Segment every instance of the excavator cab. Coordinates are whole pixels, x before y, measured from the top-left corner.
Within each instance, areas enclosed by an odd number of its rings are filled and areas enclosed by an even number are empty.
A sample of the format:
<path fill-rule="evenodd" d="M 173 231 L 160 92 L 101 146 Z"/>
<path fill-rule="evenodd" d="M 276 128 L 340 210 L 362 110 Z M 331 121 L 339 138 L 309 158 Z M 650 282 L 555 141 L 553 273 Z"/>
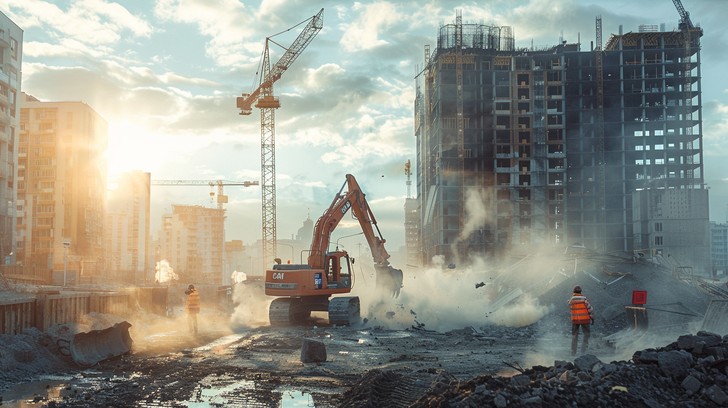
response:
<path fill-rule="evenodd" d="M 344 288 L 351 289 L 352 281 L 351 265 L 353 262 L 345 251 L 336 251 L 326 255 L 325 271 L 326 281 L 325 287 L 328 289 L 335 289 Z"/>

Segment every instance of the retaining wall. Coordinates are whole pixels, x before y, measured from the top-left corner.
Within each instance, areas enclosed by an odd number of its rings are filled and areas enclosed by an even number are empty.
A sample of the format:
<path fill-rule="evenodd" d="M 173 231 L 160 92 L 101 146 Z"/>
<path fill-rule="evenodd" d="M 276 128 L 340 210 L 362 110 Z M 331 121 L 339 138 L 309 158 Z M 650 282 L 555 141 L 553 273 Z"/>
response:
<path fill-rule="evenodd" d="M 70 294 L 50 293 L 40 293 L 29 299 L 0 301 L 0 334 L 21 334 L 25 329 L 33 327 L 43 331 L 56 324 L 72 323 L 79 322 L 81 316 L 92 312 L 125 316 L 129 314 L 133 294 L 116 292 L 100 293 L 95 292 L 91 293 L 74 293 Z"/>

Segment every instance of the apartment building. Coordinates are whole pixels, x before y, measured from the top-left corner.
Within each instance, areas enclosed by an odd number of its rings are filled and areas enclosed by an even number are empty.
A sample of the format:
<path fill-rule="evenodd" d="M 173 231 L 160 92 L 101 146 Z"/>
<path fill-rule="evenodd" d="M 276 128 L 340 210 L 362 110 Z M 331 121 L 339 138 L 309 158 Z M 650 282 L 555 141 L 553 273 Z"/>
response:
<path fill-rule="evenodd" d="M 141 284 L 154 282 L 154 268 L 151 263 L 153 260 L 150 254 L 151 243 L 150 232 L 150 195 L 151 177 L 150 173 L 138 171 L 124 173 L 119 176 L 115 188 L 109 191 L 106 221 L 106 254 L 107 270 L 110 278 L 118 282 Z"/>
<path fill-rule="evenodd" d="M 224 224 L 224 209 L 193 206 L 173 205 L 171 214 L 163 214 L 159 243 L 159 258 L 155 261 L 166 260 L 183 282 L 195 284 L 203 283 L 210 284 L 222 284 L 223 280 Z"/>
<path fill-rule="evenodd" d="M 17 187 L 16 187 L 18 143 L 17 139 L 19 110 L 18 96 L 20 92 L 23 32 L 17 25 L 0 11 L 0 257 L 3 272 L 10 274 L 16 273 L 15 266 L 17 259 L 15 234 Z"/>
<path fill-rule="evenodd" d="M 104 221 L 107 183 L 105 153 L 108 141 L 108 126 L 106 121 L 87 104 L 80 102 L 44 102 L 22 93 L 20 105 L 20 131 L 18 141 L 18 173 L 17 260 L 23 264 L 23 275 L 46 282 L 63 283 L 67 271 L 69 283 L 102 279 L 104 269 Z"/>

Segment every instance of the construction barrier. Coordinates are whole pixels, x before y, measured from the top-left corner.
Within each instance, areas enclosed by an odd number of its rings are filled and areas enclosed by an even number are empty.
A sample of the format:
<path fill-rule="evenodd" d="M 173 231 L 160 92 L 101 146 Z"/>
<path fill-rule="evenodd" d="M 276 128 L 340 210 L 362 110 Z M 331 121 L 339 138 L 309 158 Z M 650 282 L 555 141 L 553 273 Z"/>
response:
<path fill-rule="evenodd" d="M 0 301 L 0 334 L 20 334 L 26 329 L 33 327 L 43 331 L 56 324 L 73 323 L 79 322 L 82 316 L 92 312 L 122 316 L 128 315 L 130 311 L 130 303 L 132 294 L 116 292 L 100 293 L 96 292 L 88 293 L 75 293 L 63 294 L 56 292 L 37 293 L 34 298 L 28 298 L 17 300 Z"/>
<path fill-rule="evenodd" d="M 25 329 L 31 327 L 35 327 L 36 303 L 36 299 L 23 299 L 21 300 L 16 300 L 0 301 L 0 334 L 16 334 L 20 333 Z"/>

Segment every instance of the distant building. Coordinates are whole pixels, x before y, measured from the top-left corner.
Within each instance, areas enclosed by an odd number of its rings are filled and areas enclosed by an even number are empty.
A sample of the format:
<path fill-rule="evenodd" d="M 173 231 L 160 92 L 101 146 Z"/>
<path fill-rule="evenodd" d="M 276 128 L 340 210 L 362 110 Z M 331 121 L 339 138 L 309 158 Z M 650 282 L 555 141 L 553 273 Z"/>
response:
<path fill-rule="evenodd" d="M 708 189 L 642 189 L 634 192 L 632 196 L 635 251 L 673 267 L 689 268 L 694 275 L 712 276 L 710 232 L 708 214 Z"/>
<path fill-rule="evenodd" d="M 107 271 L 111 279 L 121 282 L 139 284 L 150 283 L 154 281 L 154 269 L 150 264 L 153 258 L 150 253 L 151 244 L 150 231 L 150 173 L 136 171 L 122 174 L 119 178 L 115 189 L 110 192 L 108 198 L 108 209 L 106 219 L 106 254 Z"/>
<path fill-rule="evenodd" d="M 215 284 L 219 285 L 223 283 L 224 222 L 224 209 L 208 208 L 201 206 L 192 206 L 172 205 L 172 214 L 163 214 L 159 246 L 159 260 L 167 260 L 183 283 L 202 284 Z"/>
<path fill-rule="evenodd" d="M 711 251 L 712 269 L 714 277 L 723 277 L 728 275 L 728 224 L 719 224 L 711 221 Z"/>
<path fill-rule="evenodd" d="M 19 106 L 18 97 L 21 87 L 21 71 L 23 36 L 23 31 L 11 20 L 0 11 L 0 260 L 1 270 L 11 273 L 16 273 L 14 266 L 17 260 L 16 241 L 16 211 L 17 189 L 17 171 Z"/>
<path fill-rule="evenodd" d="M 310 247 L 310 241 L 312 240 L 313 236 L 314 223 L 309 214 L 301 227 L 297 231 L 296 240 L 306 242 L 308 242 Z"/>
<path fill-rule="evenodd" d="M 620 32 L 601 45 L 601 28 L 596 46 L 582 51 L 582 44 L 565 42 L 540 49 L 515 49 L 511 28 L 463 23 L 459 14 L 454 24 L 441 25 L 435 49 L 425 46 L 424 70 L 416 78 L 415 117 L 417 192 L 423 263 L 442 255 L 448 264 L 478 254 L 502 255 L 511 251 L 531 251 L 536 247 L 578 244 L 600 251 L 632 251 L 641 246 L 634 243 L 633 192 L 641 188 L 704 190 L 702 141 L 700 53 L 701 28 L 681 26 L 681 31 Z"/>
<path fill-rule="evenodd" d="M 249 260 L 250 256 L 246 254 L 246 247 L 242 240 L 233 240 L 225 242 L 225 251 L 224 255 L 225 259 L 222 280 L 222 285 L 229 285 L 233 283 L 231 277 L 234 272 L 243 272 L 247 274 L 247 271 L 250 263 Z"/>
<path fill-rule="evenodd" d="M 417 267 L 421 265 L 421 258 L 420 231 L 418 227 L 419 223 L 418 224 L 419 217 L 417 200 L 413 198 L 406 198 L 404 207 L 405 215 L 405 235 L 406 265 L 412 267 Z"/>
<path fill-rule="evenodd" d="M 103 276 L 105 269 L 104 258 L 104 232 L 106 193 L 107 186 L 105 153 L 108 141 L 108 126 L 106 121 L 87 104 L 80 102 L 42 102 L 31 96 L 22 94 L 18 151 L 18 215 L 17 222 L 18 242 L 17 246 L 18 262 L 23 261 L 24 275 L 62 284 L 64 268 L 69 272 L 69 279 L 92 281 Z"/>

